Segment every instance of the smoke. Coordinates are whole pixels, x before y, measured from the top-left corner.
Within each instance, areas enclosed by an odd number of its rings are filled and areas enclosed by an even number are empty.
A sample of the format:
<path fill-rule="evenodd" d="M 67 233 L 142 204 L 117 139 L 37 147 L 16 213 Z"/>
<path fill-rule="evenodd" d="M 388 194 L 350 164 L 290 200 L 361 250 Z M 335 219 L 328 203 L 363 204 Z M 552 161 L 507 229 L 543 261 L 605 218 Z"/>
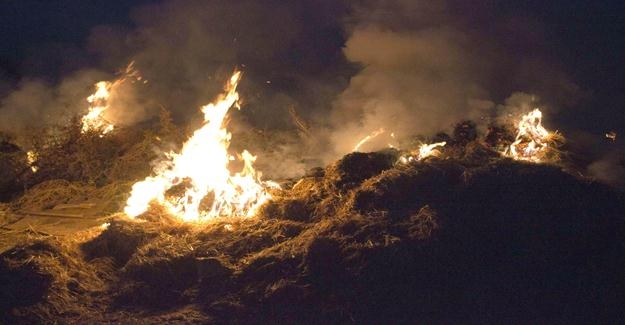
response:
<path fill-rule="evenodd" d="M 494 3 L 474 1 L 469 5 L 462 2 L 446 1 L 397 1 L 365 1 L 356 6 L 346 26 L 349 33 L 344 49 L 345 58 L 361 67 L 359 73 L 352 77 L 348 87 L 335 99 L 331 120 L 330 140 L 337 155 L 346 153 L 363 137 L 381 128 L 399 138 L 414 135 L 432 135 L 437 132 L 450 130 L 455 123 L 467 119 L 488 122 L 493 115 L 505 116 L 515 113 L 541 98 L 550 107 L 562 107 L 574 102 L 578 89 L 555 64 L 551 64 L 541 26 L 527 17 L 498 15 Z M 388 138 L 378 137 L 378 145 L 386 145 Z"/>
<path fill-rule="evenodd" d="M 304 108 L 311 97 L 320 101 L 300 110 L 306 114 L 322 106 L 339 90 L 331 86 L 341 81 L 339 75 L 323 72 L 334 67 L 336 62 L 323 63 L 329 59 L 324 54 L 332 54 L 332 61 L 340 52 L 339 46 L 327 43 L 333 40 L 318 34 L 322 31 L 340 30 L 339 19 L 342 5 L 329 0 L 288 2 L 278 1 L 255 1 L 249 0 L 227 1 L 172 0 L 136 8 L 130 13 L 136 27 L 132 30 L 119 26 L 99 26 L 93 29 L 88 41 L 88 49 L 110 68 L 124 61 L 134 60 L 143 77 L 149 82 L 144 94 L 172 112 L 177 121 L 184 122 L 199 118 L 198 109 L 220 92 L 224 82 L 234 68 L 243 69 L 244 77 L 240 87 L 245 105 L 242 115 L 256 126 L 263 128 L 279 128 L 291 125 L 286 109 L 289 104 Z M 147 118 L 158 110 L 144 109 Z M 341 43 L 340 32 L 335 37 Z"/>
<path fill-rule="evenodd" d="M 28 145 L 26 136 L 35 136 L 34 132 L 46 126 L 67 122 L 72 117 L 81 112 L 86 112 L 88 104 L 85 98 L 92 91 L 93 83 L 100 78 L 106 78 L 107 74 L 94 70 L 81 70 L 68 76 L 55 86 L 41 79 L 22 79 L 15 88 L 0 100 L 0 130 L 13 134 L 21 145 Z"/>
<path fill-rule="evenodd" d="M 73 72 L 56 77 L 53 82 L 24 77 L 0 102 L 0 128 L 16 130 L 48 124 L 86 111 L 86 98 L 97 80 L 114 80 L 114 73 L 133 61 L 146 83 L 123 83 L 112 100 L 107 118 L 119 125 L 132 125 L 154 117 L 163 107 L 171 111 L 176 122 L 180 125 L 200 120 L 199 108 L 220 92 L 224 82 L 236 66 L 245 72 L 240 88 L 244 108 L 233 116 L 231 123 L 262 130 L 298 130 L 287 108 L 292 107 L 301 119 L 309 123 L 307 134 L 300 143 L 289 143 L 257 154 L 289 163 L 279 168 L 291 175 L 308 167 L 300 158 L 330 160 L 351 151 L 359 140 L 381 128 L 385 130 L 368 149 L 387 145 L 401 138 L 447 131 L 457 122 L 467 119 L 486 122 L 494 116 L 504 116 L 522 106 L 519 101 L 531 102 L 533 95 L 549 108 L 565 108 L 577 99 L 580 91 L 549 53 L 549 42 L 542 25 L 531 17 L 506 12 L 490 1 L 453 1 L 371 0 L 349 1 L 320 0 L 283 1 L 275 0 L 168 0 L 134 8 L 130 14 L 132 25 L 103 25 L 92 28 L 82 54 L 72 47 L 72 58 L 91 58 L 79 62 L 96 62 L 87 68 L 64 64 Z"/>
<path fill-rule="evenodd" d="M 605 155 L 598 160 L 591 163 L 587 168 L 589 174 L 602 182 L 625 191 L 625 150 L 615 150 Z"/>

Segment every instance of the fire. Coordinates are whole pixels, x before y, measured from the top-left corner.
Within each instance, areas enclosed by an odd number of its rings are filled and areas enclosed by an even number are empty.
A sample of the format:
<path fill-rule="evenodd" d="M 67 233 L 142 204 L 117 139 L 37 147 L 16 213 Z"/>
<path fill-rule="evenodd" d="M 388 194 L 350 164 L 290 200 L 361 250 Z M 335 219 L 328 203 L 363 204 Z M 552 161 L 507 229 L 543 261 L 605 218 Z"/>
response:
<path fill-rule="evenodd" d="M 536 162 L 540 162 L 545 159 L 549 149 L 549 144 L 554 142 L 561 136 L 556 132 L 550 132 L 542 126 L 542 113 L 539 109 L 535 109 L 522 117 L 517 126 L 518 132 L 515 141 L 509 147 L 504 154 L 518 160 L 522 160 Z"/>
<path fill-rule="evenodd" d="M 607 132 L 605 135 L 606 138 L 609 139 L 614 142 L 615 140 L 616 142 L 617 133 L 614 131 L 609 131 L 611 132 Z"/>
<path fill-rule="evenodd" d="M 110 123 L 103 117 L 103 113 L 109 108 L 108 101 L 111 90 L 115 84 L 107 81 L 101 81 L 95 84 L 96 91 L 86 99 L 89 103 L 89 110 L 87 114 L 82 117 L 82 133 L 84 133 L 92 131 L 99 132 L 101 136 L 105 135 L 114 129 L 114 125 Z"/>
<path fill-rule="evenodd" d="M 38 160 L 38 156 L 37 152 L 31 150 L 26 153 L 28 155 L 26 156 L 28 165 L 29 165 L 32 172 L 35 173 L 38 171 L 38 167 L 35 165 L 34 165 L 37 161 Z"/>
<path fill-rule="evenodd" d="M 95 84 L 95 92 L 86 99 L 89 104 L 88 113 L 81 118 L 82 126 L 81 131 L 83 134 L 89 132 L 98 132 L 101 137 L 110 132 L 114 129 L 114 125 L 108 121 L 104 116 L 105 111 L 110 107 L 110 95 L 115 92 L 116 88 L 128 79 L 141 80 L 142 78 L 134 68 L 134 62 L 131 62 L 127 67 L 122 77 L 113 82 L 105 81 L 100 81 Z"/>
<path fill-rule="evenodd" d="M 155 201 L 167 208 L 169 212 L 186 221 L 198 221 L 223 216 L 234 216 L 249 217 L 254 215 L 258 207 L 270 198 L 267 187 L 275 187 L 275 183 L 260 181 L 260 174 L 254 170 L 253 163 L 257 158 L 247 151 L 243 151 L 238 158 L 244 163 L 241 172 L 233 174 L 228 169 L 230 162 L 237 159 L 228 153 L 231 135 L 227 130 L 225 120 L 230 107 L 240 108 L 238 104 L 239 96 L 236 89 L 242 74 L 236 70 L 227 83 L 225 91 L 216 101 L 200 108 L 204 114 L 204 124 L 184 143 L 180 152 L 169 152 L 167 160 L 159 164 L 155 170 L 155 175 L 134 184 L 124 212 L 133 218 L 147 210 L 151 201 Z M 169 195 L 181 187 L 184 194 Z"/>
<path fill-rule="evenodd" d="M 446 145 L 446 141 L 442 141 L 444 142 L 440 142 L 431 144 L 422 144 L 419 149 L 419 152 L 418 159 L 421 160 L 431 156 L 438 156 L 441 152 L 435 148 L 440 147 L 442 147 Z"/>
<path fill-rule="evenodd" d="M 413 151 L 409 154 L 400 157 L 399 161 L 402 163 L 406 163 L 411 162 L 417 160 L 422 160 L 428 157 L 436 156 L 440 155 L 440 150 L 436 148 L 442 147 L 446 145 L 445 141 L 440 142 L 429 144 L 421 144 L 418 150 Z"/>
<path fill-rule="evenodd" d="M 359 141 L 355 146 L 352 151 L 358 151 L 360 148 L 362 146 L 369 141 L 374 138 L 384 133 L 385 132 L 384 128 L 381 128 L 373 132 Z"/>

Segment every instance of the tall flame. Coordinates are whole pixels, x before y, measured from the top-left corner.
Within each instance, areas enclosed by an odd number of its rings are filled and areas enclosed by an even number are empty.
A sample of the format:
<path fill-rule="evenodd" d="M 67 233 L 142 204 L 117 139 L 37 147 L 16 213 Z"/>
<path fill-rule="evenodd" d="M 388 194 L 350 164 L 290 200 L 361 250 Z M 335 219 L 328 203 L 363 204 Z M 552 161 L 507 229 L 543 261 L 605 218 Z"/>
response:
<path fill-rule="evenodd" d="M 228 170 L 229 163 L 236 159 L 228 153 L 231 135 L 225 127 L 225 119 L 230 108 L 238 107 L 239 94 L 235 91 L 241 78 L 241 72 L 235 71 L 226 86 L 226 93 L 221 95 L 216 101 L 200 108 L 204 114 L 204 123 L 186 142 L 179 153 L 169 152 L 167 161 L 162 162 L 155 170 L 156 175 L 134 184 L 124 212 L 134 218 L 148 209 L 150 202 L 155 201 L 164 206 L 173 214 L 187 221 L 198 221 L 223 216 L 235 216 L 250 217 L 270 197 L 265 188 L 274 184 L 267 182 L 262 182 L 253 167 L 256 157 L 246 151 L 241 152 L 240 158 L 243 162 L 243 168 L 241 172 L 233 174 Z M 167 195 L 181 185 L 184 189 L 184 195 Z"/>
<path fill-rule="evenodd" d="M 103 113 L 109 108 L 108 101 L 110 95 L 110 91 L 114 84 L 106 81 L 101 81 L 95 84 L 96 90 L 94 93 L 87 98 L 89 104 L 88 113 L 82 117 L 82 133 L 84 133 L 92 131 L 99 132 L 101 136 L 108 133 L 114 129 L 114 125 L 110 123 L 103 117 Z"/>
<path fill-rule="evenodd" d="M 535 109 L 522 117 L 517 126 L 518 132 L 514 142 L 508 148 L 504 154 L 518 160 L 522 160 L 536 162 L 540 162 L 544 159 L 549 147 L 549 143 L 552 142 L 559 136 L 557 132 L 550 132 L 542 126 L 542 113 L 539 109 Z"/>

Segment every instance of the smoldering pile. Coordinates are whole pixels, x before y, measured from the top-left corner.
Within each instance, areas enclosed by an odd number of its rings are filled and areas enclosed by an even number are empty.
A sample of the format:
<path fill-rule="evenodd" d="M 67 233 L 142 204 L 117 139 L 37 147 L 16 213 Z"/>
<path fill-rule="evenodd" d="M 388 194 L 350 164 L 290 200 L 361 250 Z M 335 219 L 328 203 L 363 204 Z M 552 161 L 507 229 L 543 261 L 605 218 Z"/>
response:
<path fill-rule="evenodd" d="M 408 163 L 396 163 L 402 153 L 392 149 L 371 153 L 351 153 L 327 167 L 313 170 L 274 195 L 274 199 L 252 219 L 222 219 L 203 225 L 181 224 L 156 205 L 143 215 L 143 222 L 114 218 L 106 230 L 90 230 L 71 239 L 39 237 L 3 253 L 0 267 L 3 320 L 12 324 L 54 320 L 59 322 L 208 323 L 375 323 L 515 321 L 520 322 L 614 321 L 623 318 L 620 302 L 625 300 L 625 280 L 621 277 L 625 262 L 625 197 L 611 188 L 564 171 L 561 167 L 515 161 L 498 156 L 489 146 L 475 140 L 455 141 L 438 156 Z"/>

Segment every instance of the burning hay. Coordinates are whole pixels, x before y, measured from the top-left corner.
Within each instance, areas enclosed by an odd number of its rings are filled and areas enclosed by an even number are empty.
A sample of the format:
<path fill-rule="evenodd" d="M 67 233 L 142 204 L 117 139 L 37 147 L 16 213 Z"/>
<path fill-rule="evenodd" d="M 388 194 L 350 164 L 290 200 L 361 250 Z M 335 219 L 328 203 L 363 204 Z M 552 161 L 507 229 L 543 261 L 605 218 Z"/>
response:
<path fill-rule="evenodd" d="M 612 299 L 598 300 L 583 294 L 590 291 L 601 297 L 622 297 L 625 287 L 620 273 L 625 264 L 625 253 L 613 244 L 625 245 L 624 198 L 605 186 L 581 180 L 561 171 L 558 167 L 503 160 L 475 166 L 471 161 L 447 157 L 396 164 L 399 154 L 395 150 L 376 153 L 353 153 L 320 172 L 311 173 L 289 188 L 280 191 L 255 219 L 217 219 L 211 223 L 191 224 L 181 222 L 162 207 L 154 206 L 143 215 L 144 222 L 127 220 L 121 214 L 105 229 L 95 228 L 87 235 L 64 239 L 40 238 L 38 243 L 2 253 L 0 272 L 6 281 L 1 290 L 8 300 L 2 320 L 10 322 L 45 319 L 73 322 L 86 318 L 112 323 L 132 314 L 133 322 L 146 323 L 167 319 L 171 322 L 269 322 L 284 321 L 300 323 L 410 321 L 455 322 L 463 320 L 554 319 L 549 304 L 555 301 L 560 307 L 556 320 L 592 319 L 599 313 L 612 320 L 621 310 Z M 28 280 L 27 288 L 15 287 L 17 279 Z M 68 265 L 81 271 L 77 274 L 66 273 Z M 540 299 L 547 294 L 554 299 Z M 74 289 L 74 280 L 81 284 Z"/>
<path fill-rule="evenodd" d="M 20 166 L 36 183 L 2 212 L 8 215 L 26 211 L 64 213 L 77 208 L 88 221 L 69 229 L 81 229 L 72 235 L 51 233 L 38 224 L 17 231 L 8 224 L 6 234 L 21 241 L 0 254 L 1 323 L 59 322 L 206 323 L 396 323 L 429 322 L 438 323 L 555 320 L 563 322 L 594 319 L 601 312 L 609 320 L 619 319 L 625 283 L 620 275 L 625 263 L 625 244 L 625 199 L 621 193 L 561 170 L 556 161 L 557 135 L 543 129 L 537 110 L 522 118 L 516 139 L 497 126 L 483 139 L 472 121 L 459 123 L 451 136 L 440 134 L 432 139 L 414 138 L 413 145 L 366 153 L 353 152 L 324 168 L 311 169 L 304 177 L 284 181 L 283 190 L 270 186 L 252 167 L 255 157 L 244 150 L 238 158 L 228 152 L 231 135 L 226 128 L 228 110 L 237 106 L 239 73 L 232 75 L 224 95 L 203 108 L 204 122 L 179 149 L 160 156 L 156 151 L 164 138 L 179 139 L 166 115 L 161 121 L 161 133 L 141 135 L 121 128 L 103 138 L 100 133 L 83 133 L 74 125 L 54 144 L 37 147 L 38 159 L 29 164 L 26 153 L 20 152 Z M 132 184 L 150 173 L 145 162 L 156 158 L 158 163 L 151 176 Z M 71 160 L 73 169 L 60 170 L 62 161 Z M 242 167 L 241 173 L 232 173 L 228 167 Z M 554 303 L 561 313 L 550 315 Z M 502 158 L 501 146 L 510 148 Z M 599 301 L 592 297 L 617 297 Z"/>
<path fill-rule="evenodd" d="M 114 96 L 117 89 L 120 85 L 129 80 L 133 81 L 142 79 L 138 72 L 134 67 L 134 62 L 131 62 L 126 68 L 123 74 L 123 76 L 113 82 L 105 81 L 100 81 L 95 84 L 96 91 L 86 99 L 89 104 L 88 111 L 81 119 L 82 124 L 81 131 L 83 133 L 95 133 L 102 137 L 113 130 L 115 127 L 106 117 L 106 112 L 110 106 L 111 96 Z"/>
<path fill-rule="evenodd" d="M 228 169 L 230 162 L 236 159 L 227 152 L 231 135 L 225 128 L 225 119 L 230 108 L 238 105 L 239 96 L 236 89 L 241 77 L 241 72 L 235 72 L 231 77 L 226 87 L 226 93 L 215 102 L 202 107 L 205 122 L 183 146 L 180 153 L 170 152 L 167 160 L 159 164 L 155 170 L 155 175 L 135 184 L 124 212 L 133 218 L 146 211 L 151 201 L 155 201 L 164 206 L 172 213 L 187 221 L 195 221 L 223 216 L 252 216 L 256 211 L 269 197 L 265 188 L 269 184 L 261 182 L 253 167 L 256 157 L 245 150 L 238 156 L 243 163 L 242 171 L 233 175 Z M 183 194 L 167 195 L 168 191 L 181 185 Z M 205 198 L 211 194 L 210 202 L 205 202 Z"/>
<path fill-rule="evenodd" d="M 625 286 L 619 272 L 625 264 L 625 252 L 609 248 L 615 243 L 625 246 L 624 197 L 600 185 L 579 180 L 556 167 L 504 161 L 476 167 L 461 160 L 439 159 L 394 165 L 397 156 L 384 152 L 347 155 L 343 160 L 281 192 L 253 219 L 218 219 L 212 223 L 188 224 L 167 216 L 168 211 L 154 207 L 143 217 L 152 221 L 113 220 L 106 230 L 92 230 L 93 235 L 71 240 L 77 244 L 43 238 L 44 246 L 29 246 L 27 253 L 4 252 L 2 274 L 11 284 L 19 277 L 30 279 L 32 295 L 16 300 L 21 288 L 3 287 L 3 293 L 19 303 L 6 306 L 5 320 L 24 320 L 25 314 L 69 321 L 82 319 L 76 314 L 61 313 L 68 308 L 82 308 L 81 314 L 112 322 L 126 314 L 142 315 L 140 323 L 179 317 L 179 323 L 194 320 L 223 322 L 278 321 L 324 323 L 331 321 L 405 321 L 414 320 L 443 321 L 478 320 L 527 319 L 528 312 L 533 312 L 531 319 L 552 319 L 542 295 L 550 295 L 561 307 L 557 320 L 590 319 L 602 310 L 609 319 L 621 310 L 610 300 L 598 301 L 583 294 L 589 290 L 601 296 L 621 297 Z M 65 266 L 37 266 L 51 258 L 62 262 L 70 258 L 76 268 L 88 273 L 90 284 L 75 293 L 60 288 L 84 275 L 64 275 Z M 359 167 L 363 161 L 381 161 L 380 168 L 368 171 Z M 79 303 L 76 299 L 87 292 L 95 298 Z M 20 269 L 32 262 L 36 269 Z M 44 292 L 62 292 L 62 298 Z M 62 303 L 72 306 L 53 311 Z M 480 300 L 470 298 L 479 291 Z M 562 285 L 563 281 L 581 286 Z"/>
<path fill-rule="evenodd" d="M 555 161 L 559 160 L 559 154 L 556 147 L 560 146 L 564 139 L 558 132 L 550 132 L 542 126 L 542 113 L 539 109 L 536 109 L 521 117 L 517 127 L 518 132 L 515 141 L 511 144 L 504 154 L 518 160 L 522 160 L 536 162 L 540 162 Z"/>

